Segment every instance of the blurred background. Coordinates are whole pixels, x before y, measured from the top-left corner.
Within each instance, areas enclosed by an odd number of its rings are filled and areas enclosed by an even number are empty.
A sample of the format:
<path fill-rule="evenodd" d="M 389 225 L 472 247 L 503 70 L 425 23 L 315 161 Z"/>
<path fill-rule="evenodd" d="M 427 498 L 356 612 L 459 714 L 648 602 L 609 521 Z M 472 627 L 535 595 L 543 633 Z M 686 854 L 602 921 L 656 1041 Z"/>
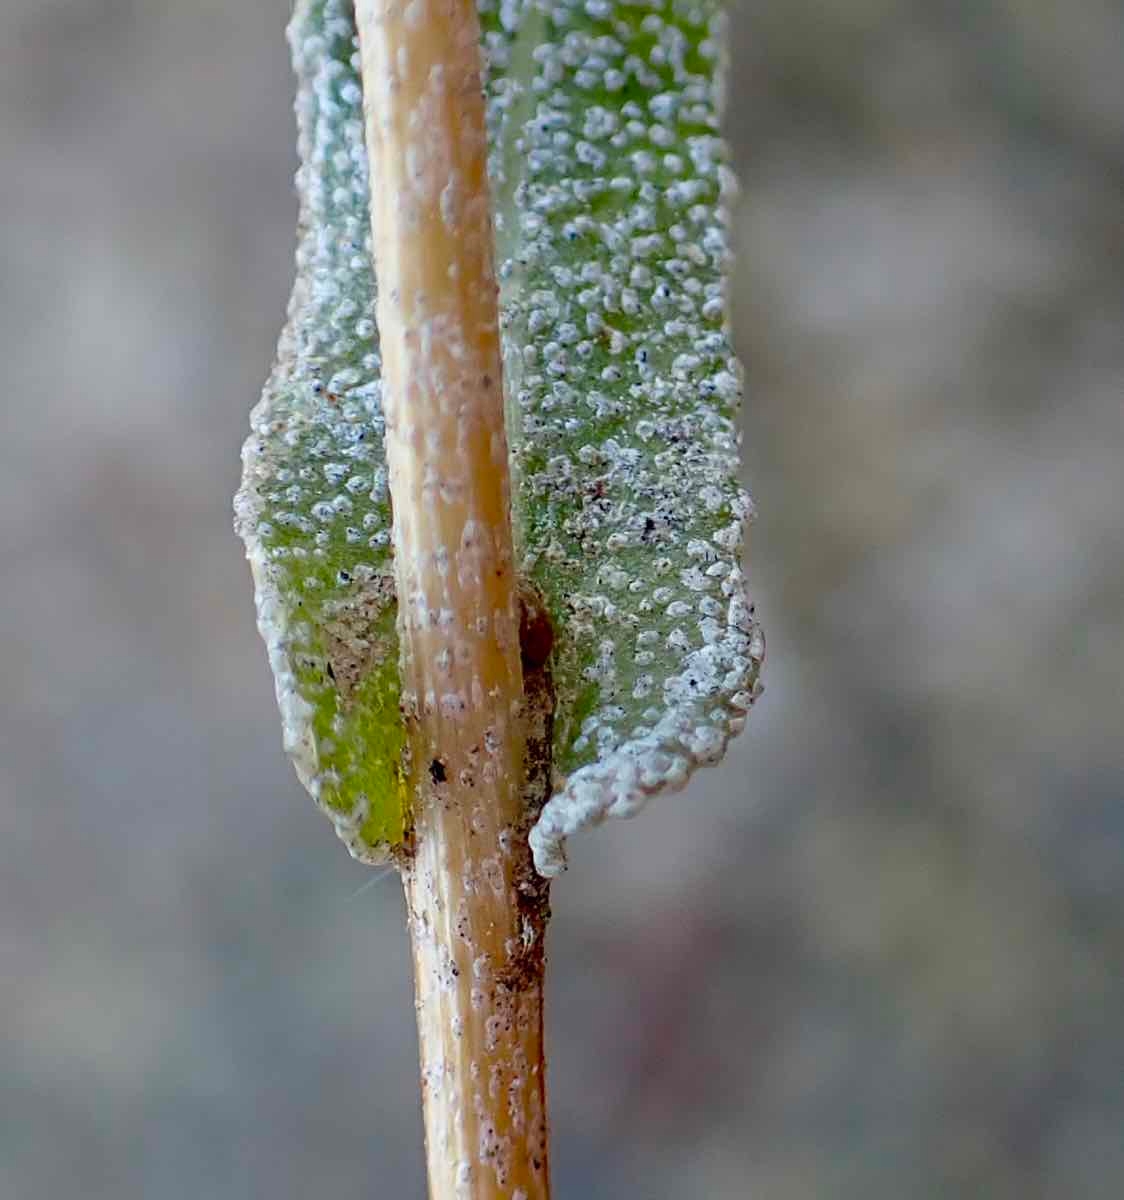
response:
<path fill-rule="evenodd" d="M 729 127 L 743 189 L 737 212 L 736 335 L 747 366 L 746 463 L 761 514 L 752 537 L 751 580 L 770 644 L 765 696 L 725 765 L 643 816 L 574 842 L 571 873 L 555 887 L 549 1023 L 556 1193 L 581 1200 L 944 1198 L 1079 1200 L 1124 1195 L 1124 8 L 1115 0 L 745 0 L 734 15 Z M 352 863 L 299 787 L 287 762 L 231 507 L 248 412 L 268 371 L 292 276 L 295 151 L 283 0 L 0 0 L 0 541 L 0 1196 L 5 1200 L 423 1196 L 411 985 L 399 885 Z"/>

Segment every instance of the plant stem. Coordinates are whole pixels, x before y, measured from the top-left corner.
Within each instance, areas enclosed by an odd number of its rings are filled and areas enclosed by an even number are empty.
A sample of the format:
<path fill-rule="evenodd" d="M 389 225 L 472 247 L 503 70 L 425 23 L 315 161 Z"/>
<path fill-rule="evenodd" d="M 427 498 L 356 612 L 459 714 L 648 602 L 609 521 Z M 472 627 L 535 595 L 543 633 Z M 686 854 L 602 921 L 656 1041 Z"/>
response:
<path fill-rule="evenodd" d="M 527 745 L 543 739 L 526 725 L 532 709 L 524 699 L 505 431 L 476 0 L 357 0 L 369 160 L 389 482 L 393 507 L 404 713 L 408 731 L 410 784 L 414 798 L 413 839 L 402 865 L 413 947 L 430 1195 L 435 1200 L 543 1200 L 548 1196 L 542 1006 L 546 888 L 533 870 L 527 845 Z"/>

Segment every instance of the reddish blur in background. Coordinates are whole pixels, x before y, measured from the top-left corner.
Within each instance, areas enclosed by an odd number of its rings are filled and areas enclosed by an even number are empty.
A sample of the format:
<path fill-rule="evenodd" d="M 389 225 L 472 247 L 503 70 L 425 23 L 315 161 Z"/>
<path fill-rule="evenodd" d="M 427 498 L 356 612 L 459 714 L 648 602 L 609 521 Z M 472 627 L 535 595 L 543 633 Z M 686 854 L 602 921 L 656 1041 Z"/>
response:
<path fill-rule="evenodd" d="M 588 1200 L 1094 1199 L 1124 1194 L 1124 246 L 1124 10 L 1116 0 L 745 0 L 733 22 L 729 128 L 744 189 L 736 211 L 735 337 L 748 369 L 745 462 L 762 513 L 753 533 L 751 578 L 771 647 L 764 698 L 726 764 L 631 822 L 579 839 L 555 895 L 549 1023 L 557 1195 Z M 350 862 L 288 768 L 231 507 L 248 413 L 268 370 L 290 283 L 296 209 L 286 0 L 4 0 L 0 7 L 0 541 L 0 1196 L 97 1200 L 420 1197 L 424 1192 L 407 944 L 397 883 Z"/>

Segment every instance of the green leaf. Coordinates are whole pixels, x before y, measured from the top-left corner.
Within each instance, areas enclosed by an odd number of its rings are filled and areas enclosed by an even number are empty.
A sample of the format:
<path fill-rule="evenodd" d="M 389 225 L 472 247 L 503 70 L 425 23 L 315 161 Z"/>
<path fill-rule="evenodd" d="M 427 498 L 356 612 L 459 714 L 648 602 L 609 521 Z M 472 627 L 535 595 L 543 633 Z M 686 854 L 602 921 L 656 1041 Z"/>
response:
<path fill-rule="evenodd" d="M 724 28 L 719 4 L 703 0 L 483 0 L 480 7 L 487 57 L 491 159 L 517 542 L 523 574 L 540 590 L 554 623 L 555 789 L 531 837 L 540 870 L 558 870 L 564 837 L 609 815 L 630 815 L 653 793 L 682 786 L 694 766 L 718 760 L 756 695 L 763 644 L 744 591 L 739 559 L 749 502 L 737 481 L 740 372 L 729 343 L 724 294 L 728 252 L 723 206 L 730 186 L 718 124 L 718 70 Z M 287 740 L 302 778 L 356 855 L 374 861 L 401 840 L 410 820 L 402 777 L 388 504 L 384 470 L 360 84 L 351 4 L 344 0 L 301 0 L 289 31 L 299 83 L 301 231 L 297 277 L 277 366 L 254 413 L 237 513 L 257 583 L 260 627 L 269 647 Z"/>
<path fill-rule="evenodd" d="M 267 644 L 282 716 L 285 745 L 303 782 L 357 857 L 379 862 L 403 837 L 408 818 L 401 764 L 403 737 L 398 711 L 398 670 L 390 547 L 390 517 L 380 401 L 362 106 L 351 5 L 338 0 L 299 3 L 289 31 L 298 84 L 300 226 L 296 280 L 274 370 L 251 417 L 252 433 L 243 450 L 244 479 L 236 501 L 236 522 L 254 572 L 260 630 Z"/>

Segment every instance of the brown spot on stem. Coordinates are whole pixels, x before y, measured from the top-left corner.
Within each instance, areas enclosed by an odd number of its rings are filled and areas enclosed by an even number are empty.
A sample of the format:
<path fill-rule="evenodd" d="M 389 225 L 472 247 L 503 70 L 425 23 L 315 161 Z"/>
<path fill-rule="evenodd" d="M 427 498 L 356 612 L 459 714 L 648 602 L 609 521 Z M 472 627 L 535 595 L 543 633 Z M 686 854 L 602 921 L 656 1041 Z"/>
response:
<path fill-rule="evenodd" d="M 524 585 L 520 590 L 520 646 L 524 670 L 544 667 L 548 661 L 554 644 L 554 629 L 544 603 L 534 590 Z"/>

